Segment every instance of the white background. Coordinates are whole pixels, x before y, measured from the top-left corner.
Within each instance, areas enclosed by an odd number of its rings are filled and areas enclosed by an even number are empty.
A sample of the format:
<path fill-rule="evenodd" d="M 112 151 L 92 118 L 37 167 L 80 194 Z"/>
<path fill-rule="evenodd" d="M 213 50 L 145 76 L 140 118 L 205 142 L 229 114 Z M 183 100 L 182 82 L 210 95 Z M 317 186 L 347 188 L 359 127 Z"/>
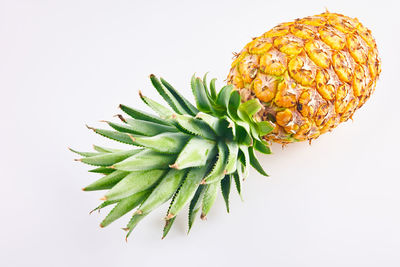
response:
<path fill-rule="evenodd" d="M 0 0 L 0 120 L 1 124 L 0 257 L 0 266 L 285 266 L 400 266 L 400 246 L 399 101 L 400 27 L 397 1 L 192 1 L 34 1 Z M 189 236 L 186 235 L 186 215 L 182 213 L 166 240 L 160 240 L 165 208 L 156 211 L 138 226 L 126 244 L 121 229 L 130 218 L 126 217 L 101 230 L 98 225 L 105 213 L 88 215 L 88 211 L 100 203 L 101 192 L 84 193 L 79 189 L 96 179 L 96 175 L 87 173 L 87 166 L 73 161 L 74 155 L 67 150 L 68 146 L 87 151 L 93 143 L 107 145 L 111 143 L 86 129 L 85 123 L 99 127 L 101 119 L 112 119 L 119 103 L 145 108 L 136 93 L 140 88 L 146 95 L 160 99 L 150 85 L 147 76 L 151 73 L 163 76 L 192 100 L 188 82 L 192 74 L 210 72 L 210 76 L 217 77 L 221 86 L 228 72 L 233 51 L 238 51 L 253 37 L 260 35 L 278 23 L 323 12 L 325 7 L 332 11 L 359 18 L 362 23 L 371 29 L 379 47 L 383 71 L 375 93 L 363 108 L 356 113 L 353 122 L 344 123 L 332 132 L 321 137 L 310 146 L 305 142 L 287 146 L 284 150 L 274 144 L 272 156 L 261 156 L 261 160 L 271 177 L 266 179 L 253 170 L 244 185 L 244 203 L 232 190 L 231 213 L 227 214 L 220 196 L 205 222 L 197 220 Z"/>

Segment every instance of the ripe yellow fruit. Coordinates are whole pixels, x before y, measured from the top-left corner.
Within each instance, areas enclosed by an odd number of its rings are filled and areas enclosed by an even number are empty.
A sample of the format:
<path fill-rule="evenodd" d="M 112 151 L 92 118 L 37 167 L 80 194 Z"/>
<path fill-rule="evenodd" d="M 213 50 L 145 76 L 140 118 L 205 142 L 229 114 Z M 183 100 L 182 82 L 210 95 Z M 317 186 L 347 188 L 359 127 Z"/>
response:
<path fill-rule="evenodd" d="M 258 121 L 267 120 L 276 124 L 273 132 L 266 136 L 266 139 L 282 143 L 314 139 L 352 117 L 353 113 L 364 104 L 374 90 L 378 78 L 381 71 L 381 66 L 375 41 L 370 31 L 357 20 L 340 14 L 326 12 L 319 15 L 308 17 L 279 25 L 247 44 L 237 56 L 232 65 L 228 78 L 228 83 L 233 85 L 240 93 L 244 101 L 257 97 L 262 102 L 263 108 L 257 115 Z"/>

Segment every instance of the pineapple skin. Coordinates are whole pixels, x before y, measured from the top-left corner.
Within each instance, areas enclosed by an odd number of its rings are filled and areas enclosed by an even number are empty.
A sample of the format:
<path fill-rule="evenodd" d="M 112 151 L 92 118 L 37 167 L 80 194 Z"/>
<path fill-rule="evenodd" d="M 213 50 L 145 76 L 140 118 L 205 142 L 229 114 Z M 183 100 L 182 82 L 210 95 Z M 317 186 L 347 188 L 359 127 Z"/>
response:
<path fill-rule="evenodd" d="M 258 121 L 267 120 L 274 123 L 275 129 L 264 138 L 283 144 L 299 141 L 314 139 L 352 117 L 355 111 L 363 105 L 373 92 L 381 70 L 381 66 L 376 43 L 369 30 L 357 20 L 340 14 L 326 12 L 321 14 L 278 25 L 246 45 L 240 53 L 236 54 L 227 79 L 229 84 L 239 91 L 243 101 L 258 97 L 264 108 L 255 116 Z"/>

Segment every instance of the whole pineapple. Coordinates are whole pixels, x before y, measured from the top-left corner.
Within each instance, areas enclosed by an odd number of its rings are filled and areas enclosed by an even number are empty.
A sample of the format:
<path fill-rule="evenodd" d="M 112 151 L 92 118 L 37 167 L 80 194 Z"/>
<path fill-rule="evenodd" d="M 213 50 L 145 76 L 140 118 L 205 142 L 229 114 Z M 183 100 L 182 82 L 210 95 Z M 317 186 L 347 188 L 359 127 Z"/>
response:
<path fill-rule="evenodd" d="M 193 224 L 196 215 L 200 210 L 203 220 L 209 212 L 219 192 L 221 192 L 229 212 L 229 193 L 233 186 L 241 194 L 241 183 L 247 176 L 250 165 L 263 175 L 267 175 L 257 159 L 255 151 L 270 155 L 269 140 L 284 144 L 289 142 L 314 139 L 352 117 L 355 110 L 362 106 L 372 93 L 381 70 L 376 45 L 370 31 L 355 19 L 327 12 L 322 14 L 281 24 L 247 44 L 234 61 L 228 77 L 228 84 L 217 92 L 214 79 L 208 84 L 205 78 L 192 78 L 191 85 L 196 103 L 195 107 L 165 80 L 150 76 L 152 84 L 171 108 L 166 107 L 140 93 L 140 99 L 156 113 L 148 113 L 123 105 L 119 107 L 126 115 L 118 115 L 120 123 L 106 122 L 113 130 L 88 127 L 106 138 L 133 146 L 125 150 L 94 146 L 94 152 L 72 151 L 82 156 L 78 161 L 95 166 L 90 172 L 99 173 L 104 176 L 85 187 L 84 191 L 108 190 L 96 210 L 109 206 L 115 206 L 99 226 L 104 227 L 136 208 L 126 227 L 128 237 L 134 228 L 152 211 L 171 199 L 166 216 L 163 237 L 167 235 L 178 213 L 189 203 L 189 231 Z"/>
<path fill-rule="evenodd" d="M 381 70 L 376 44 L 369 30 L 357 20 L 338 14 L 326 12 L 322 14 L 301 19 L 279 25 L 247 44 L 241 52 L 237 54 L 228 77 L 228 83 L 233 85 L 240 93 L 244 101 L 255 97 L 259 99 L 263 105 L 263 109 L 258 113 L 258 120 L 269 120 L 275 124 L 274 131 L 265 138 L 282 143 L 314 139 L 352 117 L 356 109 L 362 106 L 374 90 L 376 82 Z"/>

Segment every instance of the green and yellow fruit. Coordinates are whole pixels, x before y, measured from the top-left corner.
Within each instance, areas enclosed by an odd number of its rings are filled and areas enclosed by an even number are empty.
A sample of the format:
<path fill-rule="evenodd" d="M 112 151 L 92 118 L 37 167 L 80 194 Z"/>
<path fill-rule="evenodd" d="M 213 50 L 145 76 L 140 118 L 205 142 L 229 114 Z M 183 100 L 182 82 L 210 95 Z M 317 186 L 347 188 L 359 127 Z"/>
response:
<path fill-rule="evenodd" d="M 313 139 L 350 118 L 356 110 L 364 104 L 374 90 L 376 81 L 380 73 L 380 63 L 375 42 L 369 31 L 356 20 L 337 14 L 327 13 L 281 24 L 249 43 L 236 57 L 228 77 L 228 84 L 217 92 L 214 79 L 208 84 L 205 78 L 192 77 L 191 86 L 196 102 L 195 107 L 166 81 L 151 74 L 150 78 L 154 87 L 170 107 L 166 107 L 140 93 L 140 99 L 154 111 L 155 115 L 122 105 L 121 109 L 126 115 L 118 115 L 121 123 L 107 122 L 112 130 L 90 128 L 100 135 L 131 146 L 127 151 L 94 146 L 95 152 L 72 151 L 82 156 L 79 161 L 97 167 L 89 171 L 105 175 L 83 189 L 87 191 L 108 190 L 102 198 L 103 202 L 95 210 L 114 205 L 113 209 L 101 223 L 102 228 L 135 209 L 126 229 L 129 235 L 139 222 L 153 210 L 171 199 L 166 216 L 163 237 L 168 233 L 177 215 L 185 206 L 189 205 L 189 231 L 192 226 L 198 211 L 204 219 L 221 191 L 228 211 L 230 190 L 234 185 L 240 195 L 242 182 L 251 166 L 263 175 L 267 175 L 256 157 L 255 151 L 270 155 L 269 140 L 284 143 Z"/>
<path fill-rule="evenodd" d="M 265 138 L 282 143 L 314 139 L 352 117 L 355 111 L 363 105 L 373 91 L 381 70 L 376 43 L 372 36 L 370 31 L 357 20 L 338 14 L 326 12 L 322 14 L 280 24 L 247 44 L 234 61 L 228 77 L 228 83 L 233 85 L 235 89 L 240 91 L 243 100 L 258 98 L 264 106 L 257 116 L 257 120 L 269 120 L 274 122 L 276 129 Z"/>

